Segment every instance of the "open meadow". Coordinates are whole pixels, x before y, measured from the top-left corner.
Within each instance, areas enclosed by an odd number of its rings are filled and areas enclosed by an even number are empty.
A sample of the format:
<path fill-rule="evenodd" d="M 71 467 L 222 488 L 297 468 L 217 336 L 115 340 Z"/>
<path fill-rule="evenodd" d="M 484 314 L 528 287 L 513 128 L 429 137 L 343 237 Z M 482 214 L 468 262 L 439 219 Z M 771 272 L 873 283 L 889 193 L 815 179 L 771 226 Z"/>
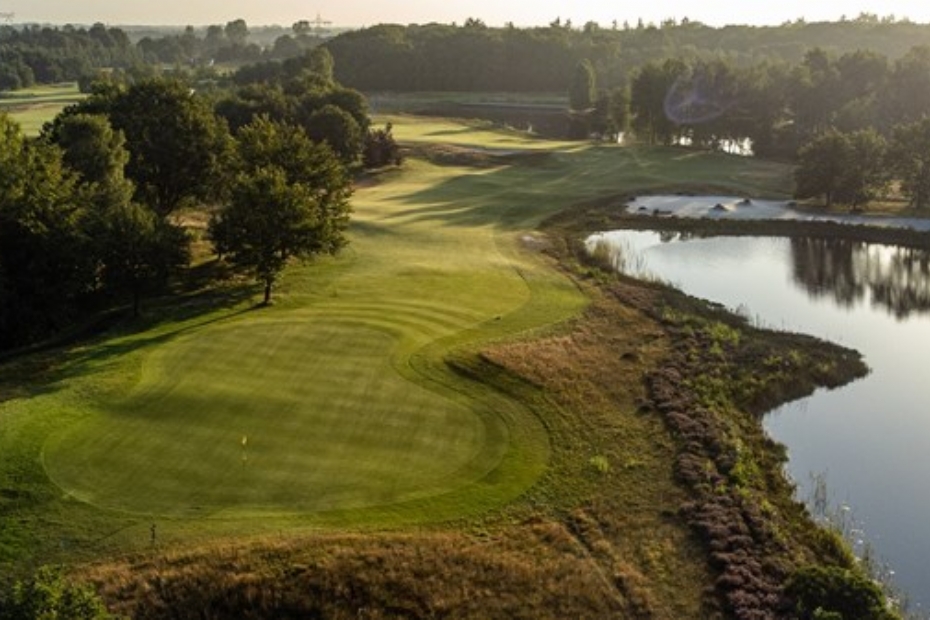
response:
<path fill-rule="evenodd" d="M 523 343 L 542 342 L 552 356 L 573 346 L 561 337 L 593 300 L 543 252 L 549 242 L 537 229 L 543 219 L 572 206 L 636 190 L 706 187 L 749 195 L 780 197 L 789 186 L 789 167 L 733 156 L 676 149 L 548 142 L 474 123 L 392 116 L 394 134 L 412 153 L 402 168 L 361 180 L 355 195 L 349 247 L 338 257 L 290 267 L 281 281 L 273 307 L 258 307 L 259 290 L 243 298 L 193 297 L 177 308 L 151 307 L 145 324 L 124 324 L 88 342 L 6 363 L 0 396 L 0 566 L 19 572 L 52 561 L 99 561 L 128 554 L 261 539 L 380 531 L 417 532 L 424 527 L 467 533 L 495 521 L 561 514 L 596 500 L 606 485 L 631 511 L 627 525 L 647 542 L 637 562 L 653 565 L 658 591 L 693 577 L 699 601 L 702 575 L 675 572 L 689 552 L 681 530 L 661 516 L 677 498 L 660 425 L 637 416 L 632 395 L 626 412 L 603 408 L 605 428 L 594 418 L 573 421 L 571 398 L 557 405 L 521 387 L 509 391 L 469 370 L 469 361 L 493 345 L 503 359 L 521 355 Z M 634 395 L 640 391 L 637 365 L 626 378 Z M 591 472 L 617 469 L 617 475 L 591 478 Z M 643 326 L 631 317 L 629 339 Z"/>
<path fill-rule="evenodd" d="M 32 136 L 38 135 L 45 123 L 52 120 L 67 106 L 80 101 L 86 96 L 79 91 L 76 83 L 65 83 L 56 85 L 40 86 L 0 94 L 0 112 L 5 112 L 20 125 L 25 135 Z"/>

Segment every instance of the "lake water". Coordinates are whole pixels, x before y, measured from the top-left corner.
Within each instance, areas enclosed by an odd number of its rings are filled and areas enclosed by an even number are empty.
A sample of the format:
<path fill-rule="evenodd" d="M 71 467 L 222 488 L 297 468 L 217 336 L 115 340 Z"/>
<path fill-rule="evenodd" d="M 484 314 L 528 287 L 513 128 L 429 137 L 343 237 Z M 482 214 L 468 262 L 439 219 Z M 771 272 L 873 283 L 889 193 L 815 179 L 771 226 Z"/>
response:
<path fill-rule="evenodd" d="M 626 271 L 657 277 L 699 297 L 719 302 L 765 326 L 811 334 L 860 350 L 872 372 L 867 377 L 837 390 L 820 390 L 812 396 L 787 405 L 767 415 L 765 426 L 770 434 L 789 448 L 789 474 L 797 482 L 799 497 L 809 500 L 816 486 L 811 475 L 825 479 L 831 503 L 846 520 L 859 552 L 870 546 L 893 573 L 894 583 L 907 594 L 913 610 L 926 610 L 930 604 L 930 257 L 924 252 L 853 242 L 774 238 L 722 237 L 689 240 L 670 233 L 616 231 L 590 237 L 589 248 L 601 240 L 620 250 Z"/>

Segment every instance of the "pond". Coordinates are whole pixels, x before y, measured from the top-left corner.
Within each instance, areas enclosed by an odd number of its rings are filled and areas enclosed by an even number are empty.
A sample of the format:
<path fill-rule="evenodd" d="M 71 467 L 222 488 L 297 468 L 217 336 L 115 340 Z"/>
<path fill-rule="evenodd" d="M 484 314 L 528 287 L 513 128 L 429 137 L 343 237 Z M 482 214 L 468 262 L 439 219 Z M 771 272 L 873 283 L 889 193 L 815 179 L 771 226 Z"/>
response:
<path fill-rule="evenodd" d="M 871 371 L 867 377 L 835 391 L 824 390 L 771 412 L 764 422 L 769 433 L 789 449 L 788 474 L 797 482 L 799 498 L 809 500 L 824 487 L 860 554 L 870 549 L 886 564 L 896 586 L 905 592 L 914 610 L 926 610 L 930 600 L 930 392 L 924 384 L 930 374 L 930 257 L 925 252 L 850 241 L 748 237 L 685 238 L 673 233 L 614 231 L 589 237 L 589 247 L 606 242 L 617 252 L 618 267 L 635 275 L 660 278 L 695 296 L 721 303 L 763 326 L 812 334 L 861 351 Z"/>

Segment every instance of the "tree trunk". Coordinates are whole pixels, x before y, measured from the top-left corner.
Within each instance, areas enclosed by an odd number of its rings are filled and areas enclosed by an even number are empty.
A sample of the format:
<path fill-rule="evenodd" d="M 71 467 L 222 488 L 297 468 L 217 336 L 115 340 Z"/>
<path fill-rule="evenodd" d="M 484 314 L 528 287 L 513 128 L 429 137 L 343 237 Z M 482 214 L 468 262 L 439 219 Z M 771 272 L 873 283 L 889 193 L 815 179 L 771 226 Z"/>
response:
<path fill-rule="evenodd" d="M 138 318 L 140 315 L 140 300 L 141 296 L 138 285 L 134 285 L 132 290 L 133 300 L 133 318 Z"/>
<path fill-rule="evenodd" d="M 270 304 L 272 283 L 271 280 L 266 280 L 265 284 L 264 293 L 264 298 L 263 305 L 267 306 Z"/>

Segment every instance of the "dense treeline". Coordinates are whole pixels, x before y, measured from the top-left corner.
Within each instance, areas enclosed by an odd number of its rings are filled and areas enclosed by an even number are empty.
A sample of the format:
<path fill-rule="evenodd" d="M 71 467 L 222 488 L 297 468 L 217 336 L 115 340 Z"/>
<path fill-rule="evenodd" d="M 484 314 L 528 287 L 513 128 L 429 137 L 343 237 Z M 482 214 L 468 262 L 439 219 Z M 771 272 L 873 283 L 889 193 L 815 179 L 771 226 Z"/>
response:
<path fill-rule="evenodd" d="M 67 109 L 35 139 L 27 139 L 9 117 L 0 113 L 0 350 L 27 344 L 54 334 L 107 308 L 129 306 L 137 315 L 142 297 L 163 290 L 189 259 L 189 240 L 177 214 L 184 209 L 210 205 L 214 213 L 209 232 L 218 252 L 234 264 L 252 273 L 264 286 L 267 303 L 272 286 L 289 259 L 336 252 L 345 242 L 352 169 L 365 165 L 372 167 L 397 162 L 396 146 L 388 130 L 371 131 L 364 97 L 332 80 L 332 60 L 324 49 L 281 67 L 266 66 L 274 78 L 245 80 L 243 85 L 221 95 L 201 93 L 183 80 L 158 78 L 125 84 L 109 81 L 95 83 L 88 99 Z"/>
<path fill-rule="evenodd" d="M 763 61 L 798 63 L 809 49 L 819 47 L 837 55 L 865 48 L 896 60 L 912 47 L 930 40 L 930 26 L 861 14 L 857 19 L 831 23 L 793 23 L 769 27 L 733 26 L 718 28 L 687 20 L 668 21 L 658 25 L 613 24 L 607 28 L 592 22 L 582 25 L 557 20 L 545 28 L 491 28 L 474 18 L 461 25 L 380 25 L 343 34 L 325 43 L 337 61 L 337 78 L 346 85 L 366 91 L 453 91 L 564 92 L 568 77 L 580 61 L 590 60 L 598 81 L 605 89 L 624 85 L 634 70 L 649 62 L 675 57 L 689 63 L 701 59 L 720 58 L 736 66 L 756 65 Z"/>
<path fill-rule="evenodd" d="M 278 35 L 270 45 L 263 45 L 256 41 L 246 21 L 242 19 L 237 19 L 222 25 L 210 25 L 202 33 L 190 25 L 181 33 L 162 36 L 145 36 L 138 41 L 137 45 L 147 62 L 202 65 L 217 62 L 249 63 L 264 60 L 278 60 L 298 56 L 325 41 L 323 33 L 314 29 L 306 20 L 296 22 L 291 28 L 291 32 Z"/>
<path fill-rule="evenodd" d="M 248 24 L 241 18 L 222 25 L 212 25 L 201 31 L 189 26 L 179 33 L 168 33 L 161 36 L 144 36 L 134 44 L 124 29 L 97 24 L 87 28 L 68 25 L 61 27 L 31 25 L 18 28 L 7 26 L 0 27 L 0 91 L 65 81 L 79 81 L 88 85 L 102 69 L 147 73 L 142 68 L 156 65 L 204 67 L 219 62 L 247 63 L 296 57 L 317 46 L 326 39 L 306 21 L 299 21 L 292 26 L 292 32 L 278 36 L 271 45 L 262 46 L 252 40 Z"/>
<path fill-rule="evenodd" d="M 718 28 L 685 19 L 652 24 L 574 24 L 557 19 L 548 26 L 532 28 L 490 28 L 477 18 L 460 25 L 380 25 L 327 39 L 327 34 L 304 19 L 271 40 L 240 19 L 199 29 L 190 27 L 160 35 L 149 31 L 133 44 L 126 30 L 96 24 L 91 27 L 0 26 L 0 90 L 64 80 L 74 80 L 103 68 L 129 68 L 144 64 L 203 66 L 218 62 L 249 63 L 294 57 L 326 41 L 339 66 L 338 80 L 346 85 L 363 90 L 418 91 L 498 91 L 561 92 L 574 67 L 585 58 L 591 62 L 599 83 L 608 89 L 625 84 L 634 70 L 648 62 L 673 57 L 692 62 L 698 59 L 721 58 L 739 67 L 766 61 L 796 63 L 813 47 L 821 47 L 836 55 L 865 48 L 895 60 L 908 50 L 928 40 L 930 26 L 864 14 L 848 21 L 808 23 L 801 21 L 771 27 L 729 26 Z"/>
<path fill-rule="evenodd" d="M 122 30 L 97 24 L 88 29 L 66 26 L 62 28 L 28 26 L 18 30 L 11 27 L 0 28 L 0 91 L 27 87 L 37 83 L 52 83 L 64 81 L 75 81 L 101 67 L 126 67 L 142 61 L 139 52 Z"/>
<path fill-rule="evenodd" d="M 793 158 L 799 147 L 831 128 L 848 132 L 867 129 L 889 134 L 896 125 L 917 121 L 930 111 L 930 47 L 915 47 L 894 62 L 876 52 L 859 50 L 836 56 L 819 47 L 809 50 L 798 64 L 765 62 L 741 68 L 719 58 L 691 62 L 678 58 L 649 62 L 633 73 L 630 82 L 630 97 L 634 131 L 645 142 L 673 144 L 685 139 L 699 146 L 716 147 L 721 141 L 751 139 L 755 153 Z"/>

